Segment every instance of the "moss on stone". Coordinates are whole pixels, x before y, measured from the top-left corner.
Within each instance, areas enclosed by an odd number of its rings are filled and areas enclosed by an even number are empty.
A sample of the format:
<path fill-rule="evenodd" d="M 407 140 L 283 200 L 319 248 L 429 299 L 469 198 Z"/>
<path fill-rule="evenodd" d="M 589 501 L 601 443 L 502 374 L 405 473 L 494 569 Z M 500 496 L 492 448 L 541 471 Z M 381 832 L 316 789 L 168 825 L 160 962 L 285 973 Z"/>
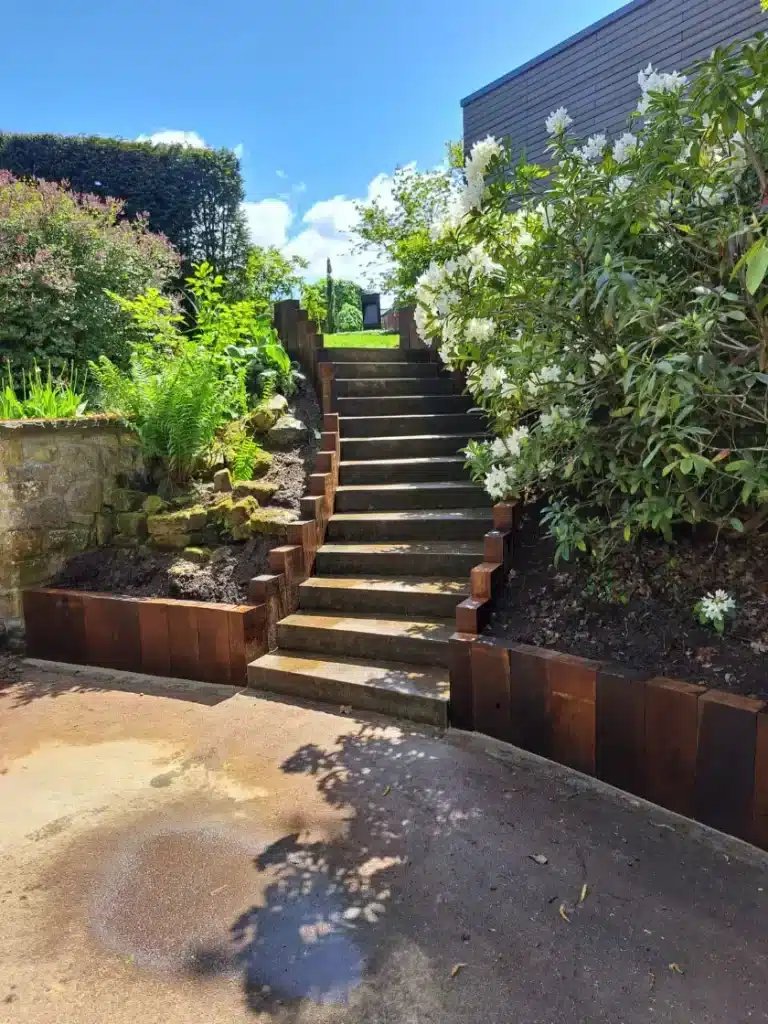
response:
<path fill-rule="evenodd" d="M 161 513 L 167 509 L 167 503 L 158 495 L 149 495 L 144 501 L 142 507 L 145 512 L 151 515 L 156 515 Z"/>
<path fill-rule="evenodd" d="M 249 517 L 248 528 L 251 535 L 261 534 L 282 536 L 286 534 L 288 524 L 297 521 L 297 514 L 287 509 L 275 507 L 271 508 L 261 508 Z"/>
<path fill-rule="evenodd" d="M 260 505 L 267 504 L 275 494 L 279 488 L 277 484 L 256 480 L 248 481 L 237 481 L 234 486 L 234 497 L 239 500 L 248 496 L 255 498 Z"/>
<path fill-rule="evenodd" d="M 189 546 L 183 549 L 183 555 L 186 560 L 198 564 L 205 564 L 210 560 L 211 554 L 210 550 L 203 547 Z"/>

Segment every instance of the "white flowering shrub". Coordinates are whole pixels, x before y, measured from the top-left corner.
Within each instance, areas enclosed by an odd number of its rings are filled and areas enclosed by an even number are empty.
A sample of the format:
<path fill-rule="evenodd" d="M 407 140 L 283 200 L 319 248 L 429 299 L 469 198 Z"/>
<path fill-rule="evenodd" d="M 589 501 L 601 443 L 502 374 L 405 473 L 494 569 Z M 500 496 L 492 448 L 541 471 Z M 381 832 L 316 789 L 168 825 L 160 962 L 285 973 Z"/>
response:
<path fill-rule="evenodd" d="M 712 625 L 720 634 L 724 632 L 726 620 L 735 617 L 736 611 L 736 602 L 726 591 L 719 589 L 712 593 L 708 593 L 694 605 L 694 615 L 702 625 Z"/>
<path fill-rule="evenodd" d="M 474 144 L 465 164 L 466 187 L 455 196 L 445 219 L 434 231 L 447 255 L 419 278 L 417 324 L 423 338 L 436 341 L 446 366 L 464 369 L 475 403 L 488 413 L 497 440 L 469 447 L 470 468 L 494 499 L 546 496 L 545 520 L 558 543 L 557 557 L 567 557 L 575 547 L 603 557 L 617 541 L 655 530 L 670 540 L 677 523 L 705 524 L 748 534 L 768 521 L 768 290 L 762 283 L 768 269 L 768 125 L 768 42 L 760 35 L 741 50 L 720 49 L 685 76 L 645 69 L 639 73 L 638 109 L 624 132 L 611 140 L 601 133 L 583 141 L 568 134 L 575 126 L 564 107 L 548 117 L 552 167 L 511 164 L 504 146 L 492 138 Z"/>

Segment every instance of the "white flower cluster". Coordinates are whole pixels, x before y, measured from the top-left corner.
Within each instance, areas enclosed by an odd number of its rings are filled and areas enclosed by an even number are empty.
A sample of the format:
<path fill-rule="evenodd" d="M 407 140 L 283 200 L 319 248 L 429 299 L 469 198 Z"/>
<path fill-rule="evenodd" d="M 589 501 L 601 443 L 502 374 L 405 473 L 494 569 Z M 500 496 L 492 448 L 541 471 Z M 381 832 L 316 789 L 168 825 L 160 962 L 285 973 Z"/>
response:
<path fill-rule="evenodd" d="M 495 325 L 493 321 L 487 318 L 471 318 L 466 325 L 464 335 L 467 341 L 479 344 L 490 341 L 493 337 L 495 333 Z"/>
<path fill-rule="evenodd" d="M 494 159 L 503 155 L 504 151 L 503 145 L 490 135 L 484 139 L 475 142 L 466 160 L 464 169 L 466 181 L 464 187 L 459 189 L 450 202 L 446 218 L 431 229 L 433 239 L 438 239 L 448 230 L 458 227 L 469 213 L 481 205 L 485 190 L 485 177 L 489 167 Z"/>
<path fill-rule="evenodd" d="M 618 164 L 623 164 L 634 154 L 638 146 L 638 141 L 637 136 L 630 132 L 624 132 L 614 143 L 612 151 L 613 157 Z"/>
<path fill-rule="evenodd" d="M 574 151 L 586 161 L 592 162 L 600 159 L 607 144 L 607 136 L 603 133 L 599 133 L 588 138 L 586 143 L 582 148 Z"/>
<path fill-rule="evenodd" d="M 570 409 L 566 406 L 559 405 L 555 405 L 547 412 L 542 412 L 539 421 L 541 430 L 546 433 L 548 432 L 560 422 L 571 417 Z"/>
<path fill-rule="evenodd" d="M 698 603 L 697 608 L 700 618 L 715 624 L 722 623 L 725 616 L 736 610 L 736 602 L 726 591 L 719 589 L 713 594 L 708 592 Z"/>
<path fill-rule="evenodd" d="M 595 376 L 599 376 L 603 371 L 609 362 L 609 358 L 602 352 L 595 350 L 589 358 L 590 365 Z"/>
<path fill-rule="evenodd" d="M 527 442 L 529 435 L 528 427 L 515 428 L 507 437 L 497 437 L 491 446 L 491 453 L 496 459 L 505 460 L 506 464 L 500 464 L 493 467 L 486 475 L 484 481 L 485 488 L 490 497 L 496 501 L 501 500 L 509 495 L 515 488 L 517 479 L 516 469 L 514 462 L 519 456 L 523 445 Z"/>
<path fill-rule="evenodd" d="M 563 106 L 554 111 L 546 118 L 545 123 L 546 129 L 549 135 L 554 136 L 562 135 L 573 122 L 565 107 Z"/>
<path fill-rule="evenodd" d="M 645 114 L 651 102 L 651 93 L 660 93 L 677 91 L 683 88 L 687 82 L 687 77 L 677 72 L 668 73 L 657 72 L 650 63 L 647 67 L 638 73 L 638 83 L 641 89 L 642 96 L 637 108 L 640 114 Z"/>

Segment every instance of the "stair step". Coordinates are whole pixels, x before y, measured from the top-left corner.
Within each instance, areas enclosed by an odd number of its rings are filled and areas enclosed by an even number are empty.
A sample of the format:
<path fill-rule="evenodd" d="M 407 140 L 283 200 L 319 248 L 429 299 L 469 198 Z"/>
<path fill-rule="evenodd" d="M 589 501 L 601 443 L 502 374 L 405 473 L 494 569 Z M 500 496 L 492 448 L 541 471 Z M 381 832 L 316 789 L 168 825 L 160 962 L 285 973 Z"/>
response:
<path fill-rule="evenodd" d="M 447 726 L 449 683 L 447 669 L 341 657 L 325 660 L 309 657 L 303 652 L 280 650 L 260 657 L 248 667 L 248 686 L 272 693 L 375 712 L 429 724 L 443 728 Z"/>
<path fill-rule="evenodd" d="M 374 398 L 390 396 L 435 395 L 454 395 L 461 394 L 461 389 L 451 377 L 445 376 L 421 377 L 395 377 L 343 378 L 338 374 L 334 381 L 335 395 L 339 398 Z"/>
<path fill-rule="evenodd" d="M 338 359 L 333 359 L 334 375 L 337 379 L 369 378 L 419 378 L 428 379 L 437 377 L 440 371 L 439 364 L 432 362 L 409 362 L 403 361 L 381 362 L 359 362 L 345 361 L 341 355 Z M 398 357 L 393 350 L 391 358 L 395 361 Z"/>
<path fill-rule="evenodd" d="M 467 412 L 473 407 L 473 398 L 461 394 L 439 395 L 413 394 L 409 395 L 390 395 L 362 398 L 338 398 L 335 403 L 341 417 L 368 416 L 386 416 L 442 414 L 453 414 Z"/>
<path fill-rule="evenodd" d="M 385 577 L 315 577 L 308 578 L 299 588 L 299 605 L 302 610 L 357 612 L 361 613 L 372 612 L 385 615 L 400 614 L 435 617 L 448 619 L 454 616 L 456 605 L 470 595 L 469 579 L 426 579 L 418 577 L 393 579 Z"/>
<path fill-rule="evenodd" d="M 341 437 L 350 439 L 375 438 L 388 438 L 419 435 L 449 434 L 453 435 L 482 433 L 485 425 L 482 414 L 477 413 L 448 414 L 345 416 L 340 419 Z"/>
<path fill-rule="evenodd" d="M 420 435 L 410 436 L 389 436 L 362 438 L 343 438 L 341 444 L 342 459 L 348 461 L 377 460 L 407 456 L 415 458 L 426 458 L 455 455 L 465 448 L 470 440 L 480 441 L 486 439 L 484 434 L 457 433 L 453 434 Z"/>
<path fill-rule="evenodd" d="M 381 659 L 411 664 L 448 666 L 450 649 L 447 641 L 455 631 L 455 622 L 451 619 L 428 619 L 419 621 L 406 617 L 380 618 L 351 613 L 327 614 L 315 612 L 297 612 L 281 620 L 277 628 L 278 648 L 311 652 L 315 655 Z"/>
<path fill-rule="evenodd" d="M 342 461 L 340 465 L 340 478 L 342 485 L 352 485 L 396 483 L 405 483 L 421 481 L 442 481 L 467 480 L 468 476 L 464 457 L 459 455 L 424 458 L 402 458 L 375 460 Z"/>
<path fill-rule="evenodd" d="M 329 519 L 327 536 L 328 542 L 347 542 L 430 541 L 434 540 L 449 541 L 463 540 L 479 542 L 487 531 L 494 529 L 491 508 L 465 508 L 461 509 L 426 509 L 368 513 L 336 513 Z"/>
<path fill-rule="evenodd" d="M 483 561 L 483 541 L 437 541 L 431 542 L 405 541 L 398 543 L 391 542 L 343 544 L 339 543 L 326 543 L 318 549 L 316 560 L 316 570 L 319 575 L 336 576 L 361 576 L 370 574 L 380 576 L 422 576 L 456 578 L 469 574 L 472 568 Z"/>
<path fill-rule="evenodd" d="M 323 348 L 321 357 L 333 362 L 339 361 L 356 363 L 365 362 L 389 362 L 393 361 L 406 362 L 432 362 L 430 350 L 408 350 L 394 347 L 370 348 L 359 348 L 337 347 L 328 346 Z"/>
<path fill-rule="evenodd" d="M 479 485 L 466 479 L 455 481 L 430 481 L 414 483 L 395 483 L 340 486 L 336 492 L 335 509 L 340 512 L 391 510 L 475 507 L 490 507 L 490 499 Z"/>

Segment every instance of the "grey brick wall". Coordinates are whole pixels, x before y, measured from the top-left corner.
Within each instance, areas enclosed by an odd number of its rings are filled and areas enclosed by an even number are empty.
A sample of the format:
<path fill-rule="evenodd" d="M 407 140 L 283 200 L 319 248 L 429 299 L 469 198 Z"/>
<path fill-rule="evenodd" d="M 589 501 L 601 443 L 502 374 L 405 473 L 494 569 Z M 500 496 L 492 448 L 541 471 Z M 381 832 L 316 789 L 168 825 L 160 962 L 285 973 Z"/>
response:
<path fill-rule="evenodd" d="M 543 161 L 547 139 L 544 120 L 551 111 L 564 104 L 575 121 L 572 130 L 583 137 L 601 130 L 613 133 L 622 129 L 640 94 L 636 74 L 651 61 L 661 71 L 683 70 L 695 60 L 708 55 L 714 47 L 768 29 L 768 16 L 760 11 L 759 0 L 634 0 L 626 6 L 462 101 L 465 147 L 490 134 L 500 138 L 510 137 L 515 155 L 525 150 L 530 161 Z"/>

